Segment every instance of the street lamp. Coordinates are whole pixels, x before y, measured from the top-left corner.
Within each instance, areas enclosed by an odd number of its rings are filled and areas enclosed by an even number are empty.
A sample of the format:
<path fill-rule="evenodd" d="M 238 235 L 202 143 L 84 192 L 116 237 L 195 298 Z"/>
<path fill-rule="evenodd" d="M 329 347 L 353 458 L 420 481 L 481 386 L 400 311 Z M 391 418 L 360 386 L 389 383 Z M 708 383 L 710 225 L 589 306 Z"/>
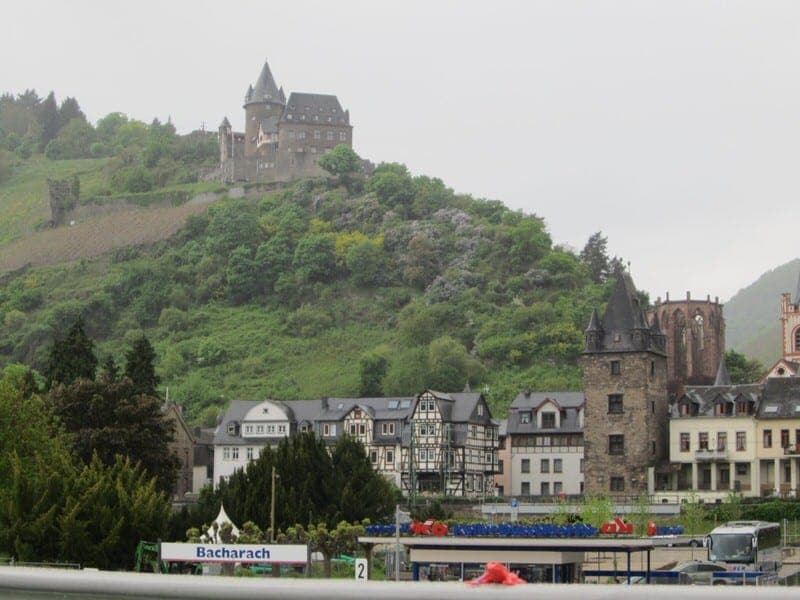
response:
<path fill-rule="evenodd" d="M 276 474 L 275 466 L 272 466 L 271 475 L 271 497 L 270 520 L 270 527 L 271 533 L 270 535 L 271 543 L 275 543 L 275 507 L 276 485 L 276 479 L 279 479 L 279 475 Z"/>

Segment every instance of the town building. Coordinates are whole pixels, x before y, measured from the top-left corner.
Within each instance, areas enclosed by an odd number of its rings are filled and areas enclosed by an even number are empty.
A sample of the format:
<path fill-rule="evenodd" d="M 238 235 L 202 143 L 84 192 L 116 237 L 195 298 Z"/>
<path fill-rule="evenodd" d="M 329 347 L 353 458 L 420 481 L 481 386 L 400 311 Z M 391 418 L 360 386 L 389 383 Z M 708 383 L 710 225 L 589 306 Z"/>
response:
<path fill-rule="evenodd" d="M 510 444 L 510 459 L 509 468 L 512 475 L 507 494 L 516 497 L 525 498 L 583 494 L 584 488 L 584 445 L 583 441 L 585 400 L 583 392 L 534 392 L 526 391 L 519 394 L 510 406 L 507 424 L 507 433 Z"/>
<path fill-rule="evenodd" d="M 218 130 L 220 153 L 220 179 L 225 182 L 286 182 L 305 177 L 325 176 L 326 172 L 317 164 L 318 159 L 341 143 L 352 148 L 352 129 L 348 110 L 343 109 L 336 95 L 292 92 L 287 99 L 282 87 L 277 85 L 266 61 L 255 84 L 249 86 L 244 98 L 245 132 L 234 132 L 229 120 L 225 116 Z"/>
<path fill-rule="evenodd" d="M 178 468 L 176 474 L 175 484 L 172 491 L 172 499 L 174 503 L 183 503 L 186 499 L 186 495 L 192 493 L 193 480 L 195 439 L 192 431 L 184 420 L 181 406 L 173 402 L 167 401 L 162 407 L 162 414 L 165 420 L 173 425 L 174 437 L 168 446 L 169 452 L 178 459 Z"/>
<path fill-rule="evenodd" d="M 667 458 L 667 367 L 666 342 L 656 317 L 649 326 L 629 273 L 618 272 L 614 289 L 601 319 L 595 309 L 585 333 L 586 343 L 581 359 L 583 369 L 585 402 L 584 415 L 584 491 L 591 495 L 636 496 L 653 488 L 656 466 Z"/>
<path fill-rule="evenodd" d="M 267 445 L 276 445 L 282 438 L 309 430 L 331 445 L 345 434 L 362 442 L 373 467 L 406 493 L 427 493 L 460 496 L 478 496 L 494 494 L 493 478 L 498 466 L 498 425 L 493 421 L 483 394 L 474 392 L 446 393 L 428 390 L 416 396 L 389 398 L 324 398 L 320 400 L 276 401 L 233 401 L 221 417 L 214 435 L 214 484 L 256 459 Z"/>

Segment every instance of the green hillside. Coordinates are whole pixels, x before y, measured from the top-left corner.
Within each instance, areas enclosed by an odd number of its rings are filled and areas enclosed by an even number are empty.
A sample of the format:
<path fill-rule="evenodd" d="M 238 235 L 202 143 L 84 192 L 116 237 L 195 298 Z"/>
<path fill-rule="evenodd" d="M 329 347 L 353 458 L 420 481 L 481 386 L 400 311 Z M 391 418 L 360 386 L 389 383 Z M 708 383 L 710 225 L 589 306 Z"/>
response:
<path fill-rule="evenodd" d="M 7 276 L 0 287 L 0 365 L 18 361 L 43 370 L 51 338 L 82 314 L 101 357 L 121 357 L 127 344 L 144 330 L 156 347 L 163 391 L 187 406 L 191 419 L 209 421 L 230 398 L 303 398 L 365 394 L 412 394 L 426 387 L 454 391 L 469 385 L 487 390 L 492 405 L 501 416 L 519 389 L 580 389 L 582 379 L 576 362 L 583 345 L 583 329 L 593 306 L 603 304 L 608 286 L 592 282 L 591 269 L 597 269 L 598 251 L 584 259 L 553 245 L 541 218 L 512 211 L 500 203 L 458 195 L 436 179 L 411 176 L 402 165 L 381 165 L 370 178 L 350 177 L 343 180 L 307 180 L 255 200 L 223 200 L 212 204 L 205 214 L 190 216 L 185 227 L 172 238 L 144 248 L 120 248 L 101 258 L 27 269 Z M 602 237 L 598 254 L 608 267 Z"/>
<path fill-rule="evenodd" d="M 782 293 L 788 292 L 795 293 L 800 272 L 800 259 L 796 259 L 763 274 L 758 280 L 738 292 L 725 304 L 726 334 L 727 346 L 758 360 L 766 366 L 773 364 L 781 355 L 780 328 L 780 298 Z"/>

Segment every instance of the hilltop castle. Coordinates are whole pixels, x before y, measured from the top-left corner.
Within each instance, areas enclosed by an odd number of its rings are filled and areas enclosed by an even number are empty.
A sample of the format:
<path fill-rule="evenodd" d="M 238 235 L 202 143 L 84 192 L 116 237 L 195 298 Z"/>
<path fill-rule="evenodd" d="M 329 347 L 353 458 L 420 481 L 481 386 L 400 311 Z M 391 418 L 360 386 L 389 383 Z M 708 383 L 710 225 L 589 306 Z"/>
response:
<path fill-rule="evenodd" d="M 248 87 L 244 100 L 245 118 L 245 133 L 234 132 L 226 116 L 219 127 L 221 180 L 227 182 L 241 181 L 256 182 L 286 182 L 298 178 L 326 175 L 317 164 L 317 159 L 340 143 L 352 147 L 352 128 L 348 111 L 343 109 L 335 95 L 292 92 L 287 101 L 282 87 L 277 85 L 266 61 L 256 83 Z"/>

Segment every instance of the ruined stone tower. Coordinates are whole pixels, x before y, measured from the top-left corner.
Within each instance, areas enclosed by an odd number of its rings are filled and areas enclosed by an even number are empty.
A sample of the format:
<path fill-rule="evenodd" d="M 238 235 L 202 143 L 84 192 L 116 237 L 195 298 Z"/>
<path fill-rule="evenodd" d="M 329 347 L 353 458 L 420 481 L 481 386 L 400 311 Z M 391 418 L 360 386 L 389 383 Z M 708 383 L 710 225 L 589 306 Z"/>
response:
<path fill-rule="evenodd" d="M 617 276 L 616 286 L 601 320 L 595 310 L 585 333 L 586 345 L 581 360 L 584 378 L 585 410 L 584 430 L 585 450 L 585 493 L 592 495 L 630 496 L 648 492 L 648 481 L 654 477 L 654 466 L 666 456 L 667 424 L 667 361 L 665 351 L 665 338 L 660 329 L 657 317 L 649 326 L 629 274 L 620 272 Z"/>
<path fill-rule="evenodd" d="M 723 307 L 715 297 L 713 303 L 708 295 L 705 300 L 692 299 L 688 291 L 685 300 L 671 301 L 668 294 L 664 303 L 659 298 L 648 315 L 650 322 L 656 317 L 666 337 L 666 347 L 668 374 L 668 392 L 673 395 L 678 395 L 684 385 L 713 385 L 718 367 L 724 356 L 725 348 L 725 322 L 723 316 Z"/>

